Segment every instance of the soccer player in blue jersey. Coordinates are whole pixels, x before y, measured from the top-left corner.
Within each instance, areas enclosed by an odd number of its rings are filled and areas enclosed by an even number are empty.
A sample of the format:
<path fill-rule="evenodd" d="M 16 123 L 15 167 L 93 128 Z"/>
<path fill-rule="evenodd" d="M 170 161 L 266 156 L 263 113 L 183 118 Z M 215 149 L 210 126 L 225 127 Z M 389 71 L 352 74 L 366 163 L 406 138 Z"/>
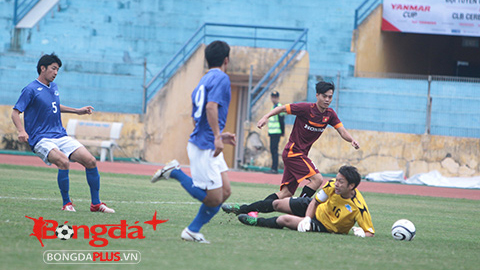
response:
<path fill-rule="evenodd" d="M 228 168 L 222 152 L 225 144 L 235 145 L 236 139 L 234 134 L 227 132 L 223 132 L 225 125 L 231 96 L 230 79 L 226 72 L 229 61 L 230 46 L 222 41 L 214 41 L 205 48 L 205 56 L 209 69 L 208 73 L 204 75 L 191 95 L 193 108 L 192 113 L 195 127 L 191 135 L 187 146 L 192 178 L 180 170 L 178 161 L 174 160 L 169 163 L 163 168 L 157 171 L 150 181 L 155 182 L 162 179 L 174 178 L 178 180 L 187 192 L 202 203 L 197 215 L 188 227 L 181 232 L 181 239 L 202 243 L 209 243 L 199 231 L 219 210 L 221 205 L 231 194 L 230 184 L 227 174 Z"/>
<path fill-rule="evenodd" d="M 41 57 L 37 65 L 38 78 L 29 84 L 23 89 L 19 98 L 13 109 L 11 117 L 13 122 L 17 129 L 19 141 L 28 143 L 34 153 L 38 156 L 48 165 L 55 164 L 58 168 L 57 180 L 63 201 L 62 210 L 76 212 L 69 195 L 69 165 L 70 161 L 78 162 L 85 167 L 87 181 L 90 187 L 91 199 L 90 211 L 95 212 L 115 213 L 113 209 L 106 206 L 99 198 L 100 178 L 95 159 L 87 149 L 78 141 L 68 136 L 62 124 L 61 113 L 74 113 L 79 115 L 92 114 L 93 106 L 88 106 L 77 109 L 61 105 L 57 84 L 53 82 L 63 62 L 53 53 Z M 20 117 L 20 113 L 24 113 L 24 126 Z"/>

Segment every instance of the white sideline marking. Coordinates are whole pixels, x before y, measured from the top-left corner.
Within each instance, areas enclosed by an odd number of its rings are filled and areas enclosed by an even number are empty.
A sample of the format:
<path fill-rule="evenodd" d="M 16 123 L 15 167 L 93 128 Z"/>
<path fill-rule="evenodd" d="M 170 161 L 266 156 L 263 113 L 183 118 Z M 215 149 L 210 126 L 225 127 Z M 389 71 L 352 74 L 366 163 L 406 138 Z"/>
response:
<path fill-rule="evenodd" d="M 140 201 L 113 201 L 109 200 L 106 202 L 111 203 L 126 203 L 147 204 L 183 204 L 190 205 L 201 204 L 198 202 L 164 202 L 166 201 L 160 202 L 152 201 L 148 202 Z M 22 200 L 46 201 L 58 201 L 58 199 L 44 198 L 39 198 L 19 197 L 12 197 L 0 196 L 0 199 Z M 74 199 L 76 200 L 72 200 L 72 202 L 90 202 L 90 200 L 80 199 Z"/>

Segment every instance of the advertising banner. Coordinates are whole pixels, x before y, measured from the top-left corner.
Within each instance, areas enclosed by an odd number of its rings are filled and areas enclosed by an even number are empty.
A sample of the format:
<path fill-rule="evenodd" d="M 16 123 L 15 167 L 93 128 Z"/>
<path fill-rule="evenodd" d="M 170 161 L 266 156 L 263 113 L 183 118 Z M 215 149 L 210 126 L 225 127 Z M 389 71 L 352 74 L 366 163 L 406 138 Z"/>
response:
<path fill-rule="evenodd" d="M 391 31 L 411 33 L 431 34 L 444 35 L 480 37 L 480 0 L 383 0 L 382 31 Z"/>

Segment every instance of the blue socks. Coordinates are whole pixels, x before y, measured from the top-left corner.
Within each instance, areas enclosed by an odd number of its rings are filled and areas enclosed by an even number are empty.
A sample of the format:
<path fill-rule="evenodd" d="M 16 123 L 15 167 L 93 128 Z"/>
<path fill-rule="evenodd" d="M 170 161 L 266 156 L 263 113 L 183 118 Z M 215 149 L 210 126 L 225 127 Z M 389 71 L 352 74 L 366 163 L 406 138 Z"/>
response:
<path fill-rule="evenodd" d="M 202 204 L 199 210 L 197 215 L 192 222 L 188 227 L 189 230 L 193 232 L 199 232 L 202 226 L 209 222 L 215 215 L 219 211 L 221 204 L 215 207 L 209 207 L 204 204 Z"/>
<path fill-rule="evenodd" d="M 170 177 L 178 180 L 181 184 L 184 189 L 194 198 L 202 202 L 205 198 L 207 194 L 206 190 L 196 187 L 193 183 L 192 178 L 187 175 L 179 169 L 175 169 L 171 171 Z M 218 212 L 221 206 L 221 204 L 215 207 L 210 207 L 202 204 L 196 216 L 192 222 L 188 227 L 189 230 L 193 232 L 199 232 L 203 225 L 209 222 Z"/>
<path fill-rule="evenodd" d="M 90 185 L 90 189 L 92 204 L 99 204 L 100 202 L 99 196 L 100 180 L 100 176 L 96 167 L 91 169 L 86 168 L 86 176 L 89 187 Z M 58 171 L 57 180 L 58 184 L 62 197 L 63 201 L 63 205 L 65 205 L 71 201 L 69 197 L 69 170 L 63 170 L 59 169 Z"/>
<path fill-rule="evenodd" d="M 99 198 L 100 180 L 100 176 L 97 167 L 93 168 L 85 168 L 87 181 L 90 188 L 90 189 L 92 204 L 96 205 L 101 203 Z"/>
<path fill-rule="evenodd" d="M 58 172 L 57 179 L 58 184 L 61 194 L 63 201 L 63 205 L 65 205 L 70 202 L 71 202 L 69 196 L 69 170 L 60 170 L 59 168 Z"/>
<path fill-rule="evenodd" d="M 192 178 L 187 175 L 182 171 L 179 169 L 173 169 L 169 177 L 177 179 L 181 184 L 184 189 L 194 198 L 202 202 L 205 198 L 207 194 L 206 191 L 193 185 L 193 183 Z"/>

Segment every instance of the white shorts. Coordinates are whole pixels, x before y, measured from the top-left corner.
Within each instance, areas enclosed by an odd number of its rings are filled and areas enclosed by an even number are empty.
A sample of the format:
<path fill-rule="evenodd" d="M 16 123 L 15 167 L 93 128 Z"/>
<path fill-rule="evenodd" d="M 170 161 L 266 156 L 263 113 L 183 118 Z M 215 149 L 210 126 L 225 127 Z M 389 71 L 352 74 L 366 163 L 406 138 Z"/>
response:
<path fill-rule="evenodd" d="M 52 165 L 48 160 L 48 156 L 49 152 L 53 149 L 59 149 L 63 153 L 69 158 L 72 153 L 79 148 L 83 146 L 80 142 L 68 136 L 66 136 L 59 138 L 43 138 L 35 145 L 34 149 L 34 153 L 42 159 L 47 165 Z"/>
<path fill-rule="evenodd" d="M 224 159 L 223 153 L 220 153 L 217 157 L 213 157 L 214 151 L 210 149 L 204 150 L 200 149 L 193 143 L 189 142 L 187 146 L 187 150 L 190 163 L 190 167 L 194 185 L 202 189 L 206 190 L 210 190 L 219 188 L 223 186 L 221 174 L 223 172 L 228 171 L 228 167 Z"/>

